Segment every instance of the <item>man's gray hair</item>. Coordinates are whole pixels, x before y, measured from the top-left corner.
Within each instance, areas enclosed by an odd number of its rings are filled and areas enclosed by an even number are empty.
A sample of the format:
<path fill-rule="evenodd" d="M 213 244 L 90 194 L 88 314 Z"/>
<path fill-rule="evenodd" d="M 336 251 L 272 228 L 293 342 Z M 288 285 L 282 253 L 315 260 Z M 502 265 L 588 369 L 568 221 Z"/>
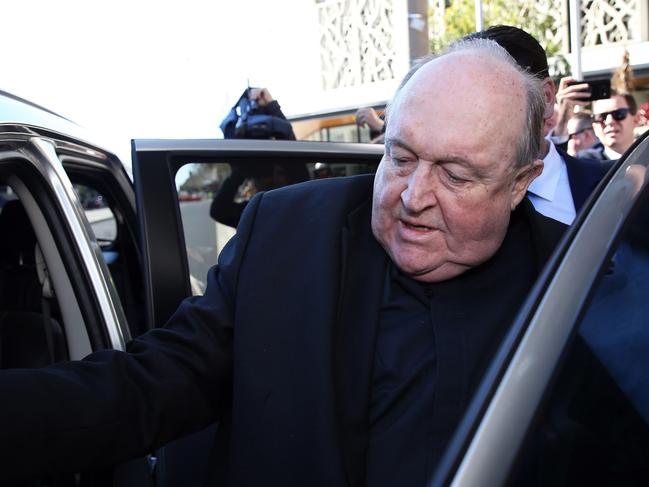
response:
<path fill-rule="evenodd" d="M 445 51 L 438 55 L 432 54 L 416 60 L 397 88 L 394 98 L 420 68 L 436 59 L 450 54 L 462 52 L 474 52 L 500 60 L 508 64 L 521 76 L 526 94 L 526 111 L 525 124 L 519 138 L 515 159 L 516 166 L 521 167 L 528 164 L 532 164 L 535 160 L 540 158 L 542 145 L 544 118 L 546 103 L 542 81 L 519 66 L 512 56 L 496 42 L 488 39 L 470 39 L 455 42 Z M 386 108 L 386 123 L 389 123 L 390 102 Z"/>

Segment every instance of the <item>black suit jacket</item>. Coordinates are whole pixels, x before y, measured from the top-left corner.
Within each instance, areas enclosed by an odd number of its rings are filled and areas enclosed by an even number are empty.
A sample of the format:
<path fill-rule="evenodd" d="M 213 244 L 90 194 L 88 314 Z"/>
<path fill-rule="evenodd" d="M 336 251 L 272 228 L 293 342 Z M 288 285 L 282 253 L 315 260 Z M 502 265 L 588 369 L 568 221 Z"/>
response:
<path fill-rule="evenodd" d="M 611 160 L 605 152 L 604 149 L 603 143 L 599 142 L 588 148 L 581 150 L 577 153 L 577 157 L 581 158 L 585 158 L 594 160 L 598 160 L 607 161 Z"/>
<path fill-rule="evenodd" d="M 165 328 L 152 331 L 128 344 L 128 352 L 99 351 L 80 362 L 56 365 L 42 370 L 13 370 L 0 373 L 1 407 L 0 476 L 63 470 L 76 471 L 141 455 L 177 437 L 199 429 L 216 420 L 225 420 L 227 456 L 221 456 L 232 485 L 307 485 L 311 486 L 364 485 L 368 407 L 377 320 L 388 257 L 370 233 L 372 175 L 316 181 L 257 195 L 246 208 L 235 236 L 221 253 L 218 265 L 210 270 L 206 295 L 185 300 Z M 536 266 L 544 262 L 565 227 L 536 213 L 526 199 L 522 205 L 535 243 Z"/>
<path fill-rule="evenodd" d="M 557 149 L 560 155 L 566 163 L 570 188 L 576 212 L 578 212 L 592 192 L 611 166 L 610 161 L 606 161 L 584 158 L 576 158 L 569 155 L 564 151 Z"/>

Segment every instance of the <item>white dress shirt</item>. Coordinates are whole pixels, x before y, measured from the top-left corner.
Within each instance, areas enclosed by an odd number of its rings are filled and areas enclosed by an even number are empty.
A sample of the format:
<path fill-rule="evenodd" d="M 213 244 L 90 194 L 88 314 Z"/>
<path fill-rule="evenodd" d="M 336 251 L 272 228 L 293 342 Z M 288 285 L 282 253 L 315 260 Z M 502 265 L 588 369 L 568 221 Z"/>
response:
<path fill-rule="evenodd" d="M 548 140 L 549 148 L 548 152 L 543 160 L 544 166 L 542 173 L 537 178 L 533 180 L 528 189 L 528 197 L 537 211 L 544 215 L 564 223 L 570 225 L 576 216 L 574 203 L 571 192 L 566 165 L 552 142 Z"/>
<path fill-rule="evenodd" d="M 623 156 L 622 155 L 611 148 L 606 146 L 604 146 L 603 153 L 611 160 L 615 160 L 619 159 Z"/>

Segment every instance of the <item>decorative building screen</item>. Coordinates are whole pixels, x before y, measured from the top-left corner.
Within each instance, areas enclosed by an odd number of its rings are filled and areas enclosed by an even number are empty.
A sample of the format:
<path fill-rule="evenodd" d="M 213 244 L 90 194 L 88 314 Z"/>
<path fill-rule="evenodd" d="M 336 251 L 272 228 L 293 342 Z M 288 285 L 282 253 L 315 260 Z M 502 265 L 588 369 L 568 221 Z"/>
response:
<path fill-rule="evenodd" d="M 318 12 L 320 35 L 320 55 L 322 66 L 322 86 L 325 91 L 358 86 L 381 81 L 391 80 L 403 73 L 395 73 L 397 51 L 395 39 L 395 8 L 393 0 L 316 0 Z"/>
<path fill-rule="evenodd" d="M 640 40 L 640 13 L 638 7 L 638 2 L 648 0 L 583 0 L 581 4 L 582 12 L 582 36 L 583 46 L 588 47 Z"/>

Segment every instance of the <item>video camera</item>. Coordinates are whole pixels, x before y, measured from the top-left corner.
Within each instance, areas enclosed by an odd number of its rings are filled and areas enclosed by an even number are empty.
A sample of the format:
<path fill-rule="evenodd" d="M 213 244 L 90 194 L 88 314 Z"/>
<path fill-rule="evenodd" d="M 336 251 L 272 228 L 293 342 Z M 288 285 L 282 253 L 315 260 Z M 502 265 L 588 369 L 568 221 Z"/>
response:
<path fill-rule="evenodd" d="M 229 139 L 235 138 L 242 139 L 272 139 L 291 140 L 295 138 L 290 124 L 287 120 L 271 115 L 266 112 L 265 107 L 260 107 L 257 102 L 249 99 L 249 92 L 250 88 L 247 88 L 225 118 L 223 120 L 220 125 L 224 138 Z"/>

